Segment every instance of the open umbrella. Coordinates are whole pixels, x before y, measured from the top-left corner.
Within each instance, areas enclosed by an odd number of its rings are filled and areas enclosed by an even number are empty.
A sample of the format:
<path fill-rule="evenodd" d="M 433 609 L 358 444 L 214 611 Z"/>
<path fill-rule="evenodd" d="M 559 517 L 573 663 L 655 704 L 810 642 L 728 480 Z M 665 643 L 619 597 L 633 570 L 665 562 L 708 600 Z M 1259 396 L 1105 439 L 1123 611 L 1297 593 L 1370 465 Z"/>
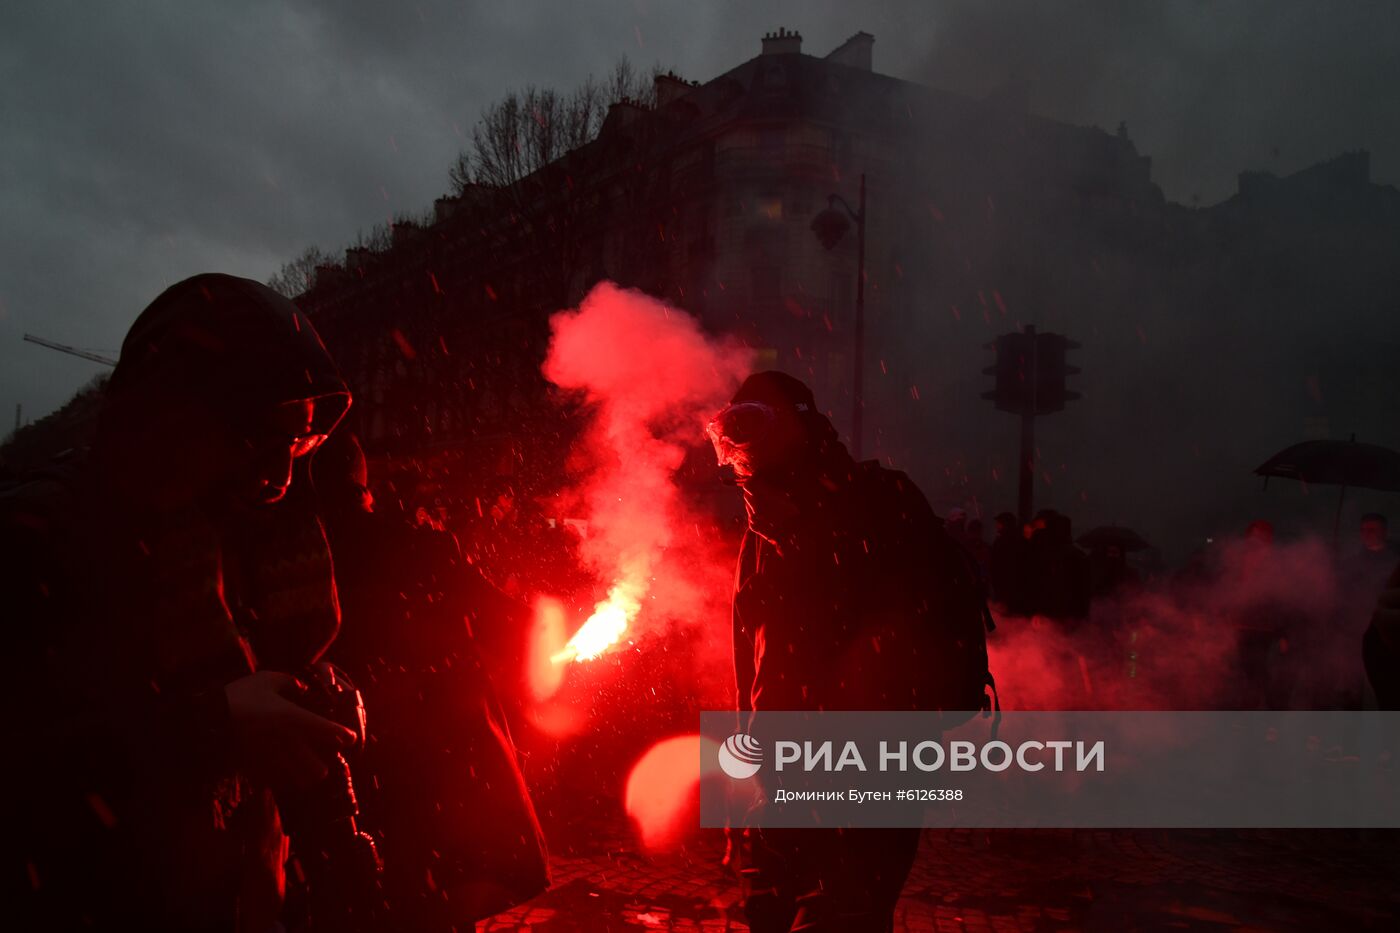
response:
<path fill-rule="evenodd" d="M 1313 440 L 1293 445 L 1272 457 L 1254 471 L 1258 476 L 1291 478 L 1307 484 L 1336 485 L 1341 486 L 1334 525 L 1334 540 L 1338 537 L 1342 506 L 1347 486 L 1389 491 L 1400 491 L 1400 452 L 1376 445 L 1356 442 L 1354 434 L 1350 440 Z"/>
<path fill-rule="evenodd" d="M 1091 550 L 1113 546 L 1119 548 L 1125 553 L 1149 549 L 1151 545 L 1136 532 L 1124 526 L 1109 525 L 1097 527 L 1076 539 L 1079 545 Z"/>

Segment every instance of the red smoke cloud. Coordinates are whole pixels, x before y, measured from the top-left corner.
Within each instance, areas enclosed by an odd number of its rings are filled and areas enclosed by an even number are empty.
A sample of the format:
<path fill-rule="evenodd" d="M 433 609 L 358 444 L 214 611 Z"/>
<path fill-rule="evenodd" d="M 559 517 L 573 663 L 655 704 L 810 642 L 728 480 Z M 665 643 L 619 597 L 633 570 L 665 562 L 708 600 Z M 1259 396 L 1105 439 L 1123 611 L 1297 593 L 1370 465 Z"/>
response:
<path fill-rule="evenodd" d="M 608 592 L 564 649 L 552 652 L 557 663 L 594 658 L 612 645 L 633 642 L 644 632 L 670 622 L 719 622 L 725 617 L 733 555 L 718 552 L 712 535 L 701 534 L 700 527 L 714 522 L 699 519 L 675 481 L 688 450 L 703 442 L 702 423 L 722 406 L 751 365 L 751 353 L 734 342 L 707 337 L 694 317 L 655 298 L 603 281 L 592 290 L 577 309 L 556 314 L 551 320 L 552 340 L 542 373 L 556 386 L 577 394 L 589 411 L 590 423 L 583 442 L 589 469 L 577 488 L 564 492 L 588 521 L 579 556 Z"/>
<path fill-rule="evenodd" d="M 1015 617 L 1000 618 L 988 645 L 1004 708 L 1025 710 L 1254 708 L 1265 705 L 1323 709 L 1360 690 L 1359 639 L 1367 618 L 1364 610 L 1340 597 L 1331 548 L 1315 539 L 1270 546 L 1241 541 L 1218 544 L 1205 563 L 1168 580 L 1115 599 L 1095 602 L 1089 619 L 1075 623 Z"/>

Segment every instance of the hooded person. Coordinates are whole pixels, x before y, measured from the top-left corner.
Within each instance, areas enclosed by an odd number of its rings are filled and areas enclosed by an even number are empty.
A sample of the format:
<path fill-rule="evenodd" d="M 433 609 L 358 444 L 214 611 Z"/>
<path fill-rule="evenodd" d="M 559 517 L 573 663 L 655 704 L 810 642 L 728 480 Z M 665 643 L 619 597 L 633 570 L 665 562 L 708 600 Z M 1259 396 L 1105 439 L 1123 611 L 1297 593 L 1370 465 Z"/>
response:
<path fill-rule="evenodd" d="M 363 823 L 379 837 L 392 928 L 426 932 L 462 929 L 542 893 L 549 885 L 544 840 L 502 708 L 472 634 L 485 625 L 524 617 L 523 608 L 494 588 L 464 559 L 453 534 L 412 524 L 401 514 L 375 508 L 364 454 L 354 434 L 339 430 L 310 462 L 311 486 L 331 544 L 344 619 L 340 636 L 328 654 L 363 690 L 370 711 L 369 742 L 361 762 Z"/>
<path fill-rule="evenodd" d="M 1367 677 L 1377 700 L 1377 708 L 1384 710 L 1400 710 L 1400 564 L 1392 570 L 1376 604 L 1370 623 L 1363 636 L 1362 643 L 1363 661 Z"/>
<path fill-rule="evenodd" d="M 905 474 L 852 459 L 805 384 L 779 371 L 751 375 L 707 428 L 719 460 L 742 488 L 748 521 L 739 556 L 733 604 L 733 638 L 739 709 L 756 715 L 766 710 L 975 710 L 983 706 L 982 689 L 988 682 L 985 648 L 985 605 L 970 558 L 949 536 L 919 490 Z M 890 930 L 896 902 L 917 850 L 919 830 L 752 830 L 745 834 L 744 869 L 746 914 L 755 933 L 781 931 Z"/>
<path fill-rule="evenodd" d="M 309 321 L 287 300 L 252 280 L 206 273 L 172 285 L 143 311 L 129 332 L 103 402 L 94 449 L 77 461 L 17 484 L 0 496 L 0 531 L 7 555 L 0 587 L 18 656 L 7 680 L 6 709 L 23 709 L 17 744 L 23 811 L 11 819 L 23 879 L 18 926 L 25 929 L 270 930 L 278 923 L 287 848 L 272 787 L 300 790 L 317 787 L 354 733 L 302 706 L 305 686 L 289 673 L 314 661 L 336 635 L 338 614 L 326 542 L 314 517 L 282 504 L 295 461 L 323 441 L 350 405 L 349 392 Z"/>
<path fill-rule="evenodd" d="M 1141 577 L 1137 570 L 1128 563 L 1126 550 L 1120 545 L 1110 543 L 1094 547 L 1089 555 L 1090 565 L 1091 595 L 1095 598 L 1110 597 L 1135 590 L 1141 583 Z"/>
<path fill-rule="evenodd" d="M 1031 607 L 1035 614 L 1063 621 L 1082 620 L 1088 616 L 1090 607 L 1091 573 L 1089 558 L 1074 545 L 1071 518 L 1053 509 L 1042 509 L 1035 517 L 1027 556 Z"/>
<path fill-rule="evenodd" d="M 966 511 L 960 507 L 954 507 L 949 509 L 944 518 L 944 528 L 955 541 L 962 543 L 966 542 L 968 518 Z"/>
<path fill-rule="evenodd" d="M 989 572 L 993 597 L 1008 615 L 1022 616 L 1029 614 L 1028 583 L 1027 578 L 1028 546 L 1021 524 L 1015 515 L 1004 511 L 995 517 L 995 537 L 990 547 Z"/>

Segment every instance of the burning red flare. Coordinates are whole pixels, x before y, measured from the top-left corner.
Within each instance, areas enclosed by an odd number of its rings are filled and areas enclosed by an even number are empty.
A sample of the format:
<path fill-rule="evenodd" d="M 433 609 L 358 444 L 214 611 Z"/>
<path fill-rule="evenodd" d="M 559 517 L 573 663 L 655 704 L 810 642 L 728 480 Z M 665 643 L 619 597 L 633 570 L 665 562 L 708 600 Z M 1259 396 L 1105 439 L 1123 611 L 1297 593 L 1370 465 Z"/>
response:
<path fill-rule="evenodd" d="M 638 596 L 633 593 L 635 585 L 624 579 L 613 586 L 607 599 L 597 604 L 593 613 L 568 642 L 564 649 L 552 655 L 551 660 L 555 663 L 577 660 L 587 661 L 597 657 L 620 640 L 640 610 L 641 606 Z"/>
<path fill-rule="evenodd" d="M 673 481 L 690 445 L 703 443 L 702 423 L 721 405 L 749 367 L 751 354 L 739 346 L 706 337 L 694 317 L 653 298 L 603 281 L 592 290 L 577 309 L 556 314 L 551 321 L 553 336 L 543 372 L 556 386 L 577 392 L 593 412 L 584 450 L 592 468 L 581 486 L 566 492 L 586 518 L 588 531 L 579 550 L 584 561 L 608 586 L 607 596 L 561 650 L 551 649 L 549 657 L 554 664 L 594 659 L 628 637 L 642 612 L 653 619 L 701 620 L 709 608 L 704 602 L 713 568 L 696 561 L 667 560 L 667 551 L 694 522 Z"/>

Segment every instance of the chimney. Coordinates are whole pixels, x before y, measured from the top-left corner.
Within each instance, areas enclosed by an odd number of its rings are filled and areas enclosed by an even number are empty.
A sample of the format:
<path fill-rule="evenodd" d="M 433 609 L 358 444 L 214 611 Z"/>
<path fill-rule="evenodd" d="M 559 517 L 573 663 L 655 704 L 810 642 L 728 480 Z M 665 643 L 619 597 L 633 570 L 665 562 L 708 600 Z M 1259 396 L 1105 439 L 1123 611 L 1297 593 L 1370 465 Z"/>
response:
<path fill-rule="evenodd" d="M 415 222 L 404 220 L 406 221 L 396 221 L 391 223 L 391 242 L 393 248 L 410 248 L 422 240 L 427 232 Z"/>
<path fill-rule="evenodd" d="M 604 133 L 625 132 L 629 127 L 633 126 L 645 111 L 644 107 L 630 98 L 623 98 L 610 105 L 604 118 L 603 126 L 600 135 Z"/>
<path fill-rule="evenodd" d="M 789 32 L 784 28 L 779 28 L 778 32 L 765 34 L 762 40 L 762 55 L 791 54 L 801 53 L 801 35 L 796 32 Z"/>
<path fill-rule="evenodd" d="M 342 265 L 332 263 L 330 264 L 318 264 L 315 268 L 311 285 L 307 292 L 314 291 L 323 287 L 333 287 L 342 283 L 348 278 L 347 271 Z"/>
<path fill-rule="evenodd" d="M 372 261 L 375 253 L 370 249 L 365 247 L 353 246 L 347 248 L 345 252 L 345 270 L 350 271 L 356 271 L 366 268 Z"/>
<path fill-rule="evenodd" d="M 460 209 L 464 199 L 458 196 L 445 196 L 437 198 L 434 202 L 434 223 L 442 223 L 452 218 Z"/>
<path fill-rule="evenodd" d="M 852 36 L 825 57 L 827 61 L 869 72 L 873 70 L 873 51 L 874 35 L 861 31 Z"/>
<path fill-rule="evenodd" d="M 673 73 L 668 72 L 664 74 L 657 74 L 654 79 L 656 104 L 658 108 L 663 107 L 692 90 L 692 86 L 683 79 Z"/>

